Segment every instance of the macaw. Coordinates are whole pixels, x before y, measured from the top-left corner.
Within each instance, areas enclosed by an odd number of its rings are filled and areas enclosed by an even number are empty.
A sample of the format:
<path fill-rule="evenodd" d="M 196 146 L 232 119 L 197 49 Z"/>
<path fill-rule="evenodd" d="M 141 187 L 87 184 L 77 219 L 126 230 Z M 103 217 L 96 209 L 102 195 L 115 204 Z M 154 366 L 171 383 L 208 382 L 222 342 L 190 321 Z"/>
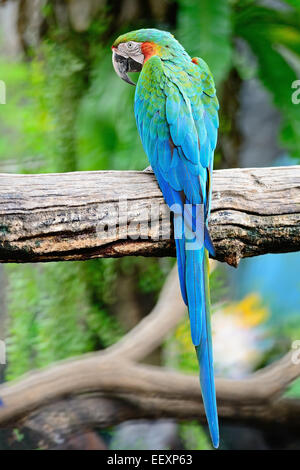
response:
<path fill-rule="evenodd" d="M 135 93 L 134 112 L 139 133 L 146 153 L 166 202 L 174 214 L 174 227 L 179 277 L 182 296 L 188 307 L 192 340 L 195 347 L 199 365 L 201 390 L 212 442 L 216 449 L 219 444 L 219 432 L 213 366 L 213 360 L 210 317 L 209 270 L 209 253 L 214 257 L 215 251 L 208 230 L 212 182 L 213 158 L 217 140 L 218 118 L 218 102 L 213 78 L 208 66 L 200 57 L 191 58 L 179 42 L 168 32 L 155 29 L 142 29 L 119 36 L 114 42 L 112 48 L 114 69 L 121 78 L 131 84 L 136 85 L 128 76 L 128 72 L 140 72 Z"/>

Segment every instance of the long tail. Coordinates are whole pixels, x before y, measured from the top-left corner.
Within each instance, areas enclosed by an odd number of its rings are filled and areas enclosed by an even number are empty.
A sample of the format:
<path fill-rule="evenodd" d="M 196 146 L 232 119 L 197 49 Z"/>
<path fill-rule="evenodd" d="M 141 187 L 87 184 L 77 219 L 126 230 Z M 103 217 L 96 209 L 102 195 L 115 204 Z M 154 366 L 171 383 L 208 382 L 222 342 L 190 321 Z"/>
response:
<path fill-rule="evenodd" d="M 208 423 L 212 442 L 215 448 L 218 448 L 219 444 L 219 431 L 216 398 L 214 378 L 212 345 L 211 330 L 210 296 L 209 285 L 209 259 L 207 250 L 204 247 L 204 254 L 203 261 L 201 266 L 204 283 L 203 316 L 203 321 L 201 338 L 199 346 L 195 347 L 199 364 L 200 372 L 200 381 L 203 400 Z"/>
<path fill-rule="evenodd" d="M 219 445 L 219 430 L 214 379 L 210 311 L 209 272 L 209 260 L 208 251 L 210 242 L 204 237 L 204 244 L 194 239 L 195 247 L 187 239 L 191 240 L 190 230 L 185 225 L 184 235 L 181 240 L 176 240 L 179 275 L 184 299 L 188 305 L 191 328 L 192 339 L 196 350 L 200 371 L 200 382 L 202 395 L 210 433 L 213 445 L 216 449 Z"/>

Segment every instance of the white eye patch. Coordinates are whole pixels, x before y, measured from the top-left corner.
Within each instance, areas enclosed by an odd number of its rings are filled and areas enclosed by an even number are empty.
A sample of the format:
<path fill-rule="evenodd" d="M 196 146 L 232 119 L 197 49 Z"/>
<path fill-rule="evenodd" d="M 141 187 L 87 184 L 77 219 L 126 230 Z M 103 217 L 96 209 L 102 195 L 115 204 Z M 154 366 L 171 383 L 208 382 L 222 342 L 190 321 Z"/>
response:
<path fill-rule="evenodd" d="M 141 43 L 133 41 L 129 41 L 125 43 L 120 43 L 117 49 L 119 55 L 121 55 L 128 58 L 129 57 L 136 61 L 137 62 L 143 64 L 144 60 L 144 56 L 141 51 Z"/>
<path fill-rule="evenodd" d="M 126 46 L 129 51 L 134 51 L 140 49 L 140 43 L 135 42 L 131 41 L 128 41 L 130 42 L 125 43 Z"/>

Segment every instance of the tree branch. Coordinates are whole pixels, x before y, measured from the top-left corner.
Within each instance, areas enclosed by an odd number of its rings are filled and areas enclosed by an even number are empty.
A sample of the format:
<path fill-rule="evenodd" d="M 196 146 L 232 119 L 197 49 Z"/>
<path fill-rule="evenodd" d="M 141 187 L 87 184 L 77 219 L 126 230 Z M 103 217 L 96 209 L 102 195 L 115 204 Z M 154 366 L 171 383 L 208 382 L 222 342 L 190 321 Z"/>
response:
<path fill-rule="evenodd" d="M 5 404 L 0 413 L 0 426 L 18 423 L 34 419 L 42 413 L 50 416 L 54 409 L 57 411 L 57 404 L 63 400 L 64 415 L 67 416 L 68 410 L 77 408 L 79 403 L 85 408 L 93 425 L 107 427 L 129 418 L 155 418 L 159 416 L 186 419 L 196 418 L 205 421 L 205 416 L 200 393 L 198 378 L 158 367 L 134 364 L 122 359 L 100 358 L 93 354 L 80 359 L 69 361 L 50 367 L 42 371 L 32 372 L 21 380 L 1 386 L 0 393 Z M 300 366 L 292 363 L 290 353 L 286 357 L 269 367 L 242 380 L 216 379 L 216 385 L 219 413 L 220 418 L 242 421 L 272 423 L 280 422 L 299 427 L 300 409 L 300 400 L 282 399 L 281 395 L 289 383 L 300 375 Z M 103 400 L 110 403 L 110 407 L 104 412 Z M 99 399 L 99 411 L 94 405 Z M 115 412 L 110 411 L 116 401 Z M 92 403 L 93 412 L 89 408 Z M 74 414 L 69 416 L 69 422 Z"/>
<path fill-rule="evenodd" d="M 115 345 L 103 351 L 59 362 L 43 370 L 31 372 L 15 382 L 7 383 L 0 386 L 0 395 L 5 405 L 0 410 L 0 427 L 16 427 L 30 429 L 46 447 L 53 447 L 58 441 L 64 441 L 72 434 L 84 429 L 95 427 L 107 427 L 129 419 L 166 417 L 186 420 L 194 418 L 205 422 L 205 415 L 202 403 L 198 378 L 158 367 L 135 364 L 130 361 L 142 359 L 159 345 L 163 339 L 181 318 L 186 309 L 180 298 L 176 266 L 171 272 L 161 293 L 158 303 L 149 315 Z M 287 424 L 292 427 L 299 427 L 300 409 L 300 401 L 284 399 L 281 396 L 288 384 L 300 375 L 300 365 L 294 365 L 289 354 L 278 362 L 242 380 L 232 380 L 217 378 L 216 383 L 219 412 L 220 418 L 252 423 Z"/>
<path fill-rule="evenodd" d="M 175 255 L 171 232 L 169 214 L 153 174 L 146 172 L 120 172 L 104 171 L 98 172 L 28 175 L 0 174 L 0 262 L 25 262 L 79 260 L 101 257 L 116 257 L 128 255 L 159 256 Z M 242 257 L 254 256 L 270 252 L 298 251 L 300 247 L 300 166 L 267 168 L 219 170 L 214 172 L 213 193 L 210 229 L 217 253 L 217 259 L 236 266 Z M 116 233 L 108 232 L 108 227 L 116 227 Z M 126 238 L 127 232 L 132 238 Z M 134 239 L 140 234 L 142 238 Z"/>

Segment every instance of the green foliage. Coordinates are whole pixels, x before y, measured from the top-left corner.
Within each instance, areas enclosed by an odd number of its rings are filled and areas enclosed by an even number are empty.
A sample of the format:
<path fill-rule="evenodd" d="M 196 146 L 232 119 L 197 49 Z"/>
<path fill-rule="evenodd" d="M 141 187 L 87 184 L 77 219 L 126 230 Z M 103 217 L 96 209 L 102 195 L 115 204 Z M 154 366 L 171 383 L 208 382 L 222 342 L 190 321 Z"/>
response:
<path fill-rule="evenodd" d="M 44 85 L 40 96 L 42 100 L 41 107 L 46 108 L 51 117 L 53 133 L 49 137 L 51 138 L 50 147 L 55 159 L 56 171 L 72 171 L 76 170 L 75 123 L 80 99 L 84 91 L 84 73 L 83 75 L 84 64 L 78 56 L 61 44 L 45 43 L 42 48 L 42 54 L 48 59 L 43 61 L 42 66 L 44 70 Z"/>
<path fill-rule="evenodd" d="M 24 434 L 20 432 L 21 431 L 17 428 L 15 428 L 14 430 L 13 428 L 13 433 L 14 437 L 17 442 L 22 442 L 24 438 Z"/>
<path fill-rule="evenodd" d="M 0 144 L 0 161 L 14 161 L 15 165 L 20 165 L 23 160 L 30 158 L 34 153 L 38 154 L 40 147 L 40 142 L 39 137 L 41 134 L 41 129 L 46 123 L 42 120 L 39 122 L 33 120 L 32 116 L 35 112 L 35 106 L 31 98 L 30 77 L 30 68 L 28 64 L 24 63 L 11 63 L 7 64 L 3 62 L 0 64 L 1 72 L 1 79 L 10 86 L 7 86 L 7 104 L 0 107 L 0 122 L 2 130 Z"/>
<path fill-rule="evenodd" d="M 203 429 L 196 421 L 191 421 L 193 422 L 185 423 L 180 425 L 180 436 L 184 444 L 185 449 L 192 450 L 213 450 L 210 440 L 208 436 Z"/>
<path fill-rule="evenodd" d="M 285 391 L 285 392 L 283 395 L 284 398 L 295 398 L 299 399 L 300 395 L 300 379 L 298 378 L 289 385 Z"/>
<path fill-rule="evenodd" d="M 31 369 L 42 367 L 57 360 L 76 355 L 110 345 L 120 337 L 121 332 L 116 321 L 106 313 L 111 299 L 102 295 L 111 291 L 111 286 L 114 282 L 114 276 L 111 266 L 111 259 L 100 262 L 89 262 L 57 263 L 17 266 L 12 265 L 8 267 L 9 278 L 8 299 L 9 313 L 11 325 L 9 338 L 7 342 L 8 366 L 6 375 L 8 379 L 12 379 Z M 98 276 L 94 280 L 94 271 Z"/>
<path fill-rule="evenodd" d="M 99 54 L 92 73 L 91 84 L 81 103 L 77 123 L 77 135 L 78 169 L 83 170 L 92 170 L 108 168 L 121 170 L 142 169 L 148 165 L 136 127 L 133 110 L 134 88 L 128 86 L 118 78 L 112 68 L 110 56 L 105 49 L 100 56 Z"/>
<path fill-rule="evenodd" d="M 165 281 L 166 276 L 169 272 L 171 268 L 174 263 L 174 260 L 169 258 L 161 258 L 163 259 L 151 258 L 147 259 L 147 263 L 143 258 L 136 258 L 136 261 L 134 262 L 124 259 L 122 264 L 124 270 L 124 266 L 127 272 L 128 267 L 126 267 L 127 263 L 133 266 L 135 265 L 138 271 L 137 279 L 138 287 L 141 293 L 148 294 L 154 294 L 156 299 Z"/>
<path fill-rule="evenodd" d="M 292 156 L 300 158 L 300 118 L 299 107 L 292 103 L 292 84 L 297 78 L 297 72 L 300 68 L 300 3 L 296 0 L 285 0 L 286 8 L 265 7 L 257 0 L 200 0 L 178 0 L 178 37 L 192 55 L 201 56 L 207 61 L 214 75 L 217 84 L 226 79 L 230 68 L 237 67 L 242 79 L 248 79 L 256 75 L 272 96 L 275 105 L 280 111 L 283 117 L 281 137 L 282 143 Z M 236 38 L 242 38 L 248 45 L 253 53 L 253 66 L 236 45 Z"/>
<path fill-rule="evenodd" d="M 0 117 L 0 121 L 7 131 L 1 140 L 0 149 L 0 159 L 8 160 L 13 159 L 18 167 L 18 171 L 27 172 L 32 172 L 32 168 L 27 166 L 28 160 L 32 163 L 36 159 L 39 172 L 48 171 L 70 171 L 76 169 L 75 129 L 74 129 L 80 97 L 84 89 L 83 79 L 81 73 L 83 66 L 79 59 L 64 46 L 50 43 L 44 43 L 39 52 L 30 63 L 14 63 L 2 64 L 1 75 L 5 82 L 9 84 L 7 104 L 5 106 L 5 112 Z"/>
<path fill-rule="evenodd" d="M 229 0 L 202 0 L 201 2 L 197 0 L 179 0 L 178 25 L 178 38 L 185 46 L 192 56 L 200 56 L 208 63 L 211 70 L 217 83 L 221 80 L 225 78 L 229 70 L 231 63 L 232 48 L 231 41 L 231 9 Z"/>
<path fill-rule="evenodd" d="M 296 9 L 285 11 L 262 7 L 256 2 L 244 0 L 237 3 L 234 18 L 234 33 L 246 41 L 254 53 L 257 64 L 257 75 L 272 95 L 274 103 L 280 110 L 283 118 L 282 135 L 282 141 L 285 147 L 290 151 L 292 156 L 300 157 L 300 115 L 298 107 L 291 100 L 292 91 L 291 87 L 293 82 L 297 77 L 296 72 L 290 62 L 286 51 L 290 50 L 297 55 L 300 65 L 300 33 L 299 29 L 300 17 L 299 4 Z"/>

